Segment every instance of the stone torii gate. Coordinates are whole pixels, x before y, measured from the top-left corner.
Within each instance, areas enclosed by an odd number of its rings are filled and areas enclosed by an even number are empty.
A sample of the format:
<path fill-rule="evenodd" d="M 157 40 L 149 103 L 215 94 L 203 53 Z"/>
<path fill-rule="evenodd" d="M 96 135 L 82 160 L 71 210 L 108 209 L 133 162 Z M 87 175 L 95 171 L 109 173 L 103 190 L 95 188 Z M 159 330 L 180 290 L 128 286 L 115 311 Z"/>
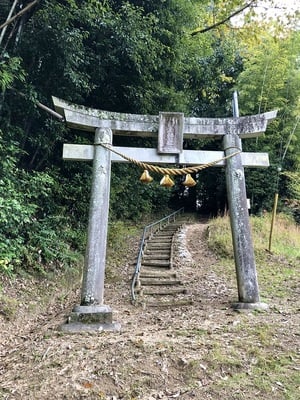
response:
<path fill-rule="evenodd" d="M 276 117 L 277 112 L 273 111 L 258 115 L 239 117 L 237 102 L 235 97 L 233 118 L 186 118 L 182 113 L 160 112 L 158 116 L 118 113 L 92 109 L 68 103 L 63 100 L 53 97 L 53 101 L 56 111 L 64 116 L 66 122 L 69 127 L 94 133 L 94 145 L 64 144 L 63 155 L 64 160 L 93 161 L 93 173 L 89 217 L 88 236 L 81 294 L 81 303 L 74 308 L 68 323 L 61 327 L 66 331 L 91 330 L 120 330 L 120 324 L 112 322 L 112 311 L 109 306 L 104 305 L 104 284 L 109 203 L 111 162 L 126 162 L 117 152 L 141 162 L 156 164 L 166 164 L 203 165 L 219 160 L 215 165 L 225 167 L 227 189 L 238 290 L 238 301 L 233 307 L 240 309 L 249 309 L 266 308 L 266 304 L 260 303 L 259 292 L 247 204 L 244 171 L 244 167 L 269 167 L 268 153 L 250 153 L 242 152 L 241 139 L 257 137 L 265 132 L 268 122 Z M 136 137 L 155 137 L 158 141 L 157 148 L 112 147 L 112 134 Z M 183 139 L 216 138 L 223 138 L 223 151 L 183 150 Z M 225 156 L 228 160 L 221 160 Z"/>

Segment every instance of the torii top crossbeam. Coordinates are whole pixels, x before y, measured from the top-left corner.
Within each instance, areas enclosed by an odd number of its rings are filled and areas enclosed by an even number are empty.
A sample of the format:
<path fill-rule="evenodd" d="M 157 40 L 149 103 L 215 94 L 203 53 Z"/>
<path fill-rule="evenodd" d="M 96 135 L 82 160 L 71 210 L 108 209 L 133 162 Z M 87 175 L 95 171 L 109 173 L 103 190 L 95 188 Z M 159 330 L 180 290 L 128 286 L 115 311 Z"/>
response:
<path fill-rule="evenodd" d="M 69 127 L 81 130 L 94 132 L 95 128 L 109 128 L 117 135 L 123 135 L 145 137 L 156 137 L 159 130 L 159 126 L 160 116 L 131 114 L 105 111 L 78 106 L 57 98 L 53 97 L 53 102 L 57 112 L 63 115 Z M 223 136 L 227 134 L 237 134 L 241 139 L 246 138 L 256 137 L 265 132 L 268 121 L 276 117 L 277 111 L 272 111 L 261 114 L 236 118 L 204 118 L 186 117 L 181 113 L 165 113 L 176 115 L 182 122 L 183 137 L 189 139 L 199 139 L 199 135 L 204 138 Z"/>

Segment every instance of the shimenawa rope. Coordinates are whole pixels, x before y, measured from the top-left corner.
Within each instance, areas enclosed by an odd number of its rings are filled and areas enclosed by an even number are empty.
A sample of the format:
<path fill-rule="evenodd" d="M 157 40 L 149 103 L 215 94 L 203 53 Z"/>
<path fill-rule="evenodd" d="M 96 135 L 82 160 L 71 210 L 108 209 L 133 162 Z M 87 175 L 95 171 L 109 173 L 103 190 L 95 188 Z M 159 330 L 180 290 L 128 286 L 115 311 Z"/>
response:
<path fill-rule="evenodd" d="M 121 153 L 116 150 L 109 144 L 100 143 L 101 146 L 109 150 L 123 158 L 128 161 L 144 169 L 149 171 L 154 172 L 165 175 L 171 175 L 178 176 L 195 173 L 214 165 L 220 162 L 228 159 L 240 153 L 242 151 L 238 151 L 229 155 L 205 164 L 192 167 L 180 168 L 165 168 L 146 163 L 136 160 Z"/>

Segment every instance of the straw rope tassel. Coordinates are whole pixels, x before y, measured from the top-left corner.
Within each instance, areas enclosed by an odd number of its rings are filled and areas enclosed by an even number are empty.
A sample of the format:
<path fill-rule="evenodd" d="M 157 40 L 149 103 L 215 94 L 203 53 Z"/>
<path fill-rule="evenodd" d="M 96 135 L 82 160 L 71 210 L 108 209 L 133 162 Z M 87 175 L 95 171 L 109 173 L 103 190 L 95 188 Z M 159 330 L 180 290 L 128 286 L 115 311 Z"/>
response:
<path fill-rule="evenodd" d="M 184 186 L 188 187 L 192 187 L 196 185 L 196 181 L 192 178 L 190 174 L 187 174 L 185 179 L 183 183 Z"/>
<path fill-rule="evenodd" d="M 180 176 L 195 173 L 214 165 L 224 160 L 226 160 L 240 153 L 242 151 L 238 151 L 234 153 L 217 160 L 205 164 L 192 167 L 180 168 L 166 168 L 160 167 L 150 164 L 138 161 L 123 154 L 115 150 L 111 145 L 100 143 L 101 146 L 109 150 L 123 158 L 128 161 L 136 165 L 145 170 L 146 170 L 164 175 Z"/>

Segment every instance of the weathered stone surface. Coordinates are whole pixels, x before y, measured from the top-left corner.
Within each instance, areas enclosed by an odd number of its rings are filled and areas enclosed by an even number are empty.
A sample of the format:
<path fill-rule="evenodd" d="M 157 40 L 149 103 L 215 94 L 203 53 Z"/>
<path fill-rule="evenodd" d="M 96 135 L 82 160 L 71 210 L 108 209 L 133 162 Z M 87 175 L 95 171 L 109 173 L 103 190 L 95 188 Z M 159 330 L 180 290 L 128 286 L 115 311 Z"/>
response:
<path fill-rule="evenodd" d="M 103 305 L 99 306 L 95 305 L 96 306 L 75 306 L 70 316 L 70 322 L 80 322 L 88 324 L 95 323 L 108 324 L 112 324 L 112 310 L 107 306 Z"/>
<path fill-rule="evenodd" d="M 74 308 L 67 322 L 59 327 L 60 330 L 67 333 L 73 333 L 91 331 L 95 331 L 99 332 L 104 331 L 120 331 L 121 325 L 117 322 L 112 322 L 112 311 L 110 307 L 106 305 L 100 305 L 86 306 L 78 305 L 74 307 Z"/>
<path fill-rule="evenodd" d="M 258 284 L 252 239 L 251 234 L 247 203 L 246 189 L 245 184 L 244 170 L 241 161 L 240 153 L 234 157 L 228 159 L 226 169 L 227 194 L 230 214 L 231 227 L 237 279 L 239 299 L 240 302 L 251 303 L 255 303 L 259 302 L 259 293 Z M 241 141 L 239 137 L 235 135 L 226 135 L 223 142 L 226 155 L 231 154 L 241 147 Z"/>
<path fill-rule="evenodd" d="M 221 159 L 224 157 L 224 152 L 220 151 L 185 150 L 184 150 L 178 155 L 164 154 L 158 154 L 157 149 L 153 148 L 120 147 L 116 146 L 114 149 L 130 158 L 132 158 L 138 161 L 154 164 L 173 164 L 196 165 L 203 165 L 220 159 L 213 167 L 221 167 L 225 165 L 225 161 Z M 64 144 L 63 149 L 63 159 L 71 161 L 92 161 L 94 157 L 94 145 Z M 257 153 L 243 152 L 241 155 L 242 163 L 244 167 L 269 167 L 269 158 L 267 153 Z M 127 160 L 114 153 L 111 153 L 111 162 L 128 162 Z"/>
<path fill-rule="evenodd" d="M 112 139 L 112 134 L 110 129 L 97 129 L 95 133 L 95 141 L 92 182 L 89 214 L 88 233 L 81 295 L 81 304 L 89 305 L 90 304 L 102 304 L 104 299 L 104 283 L 106 256 L 106 248 L 108 224 L 109 202 L 110 189 L 111 155 L 109 151 L 103 147 L 96 145 L 103 142 L 110 143 Z"/>
<path fill-rule="evenodd" d="M 251 310 L 265 311 L 269 310 L 269 308 L 268 304 L 262 302 L 250 303 L 243 302 L 239 302 L 237 303 L 233 303 L 232 306 L 234 310 L 239 311 L 253 311 Z"/>
<path fill-rule="evenodd" d="M 55 97 L 51 97 L 57 112 L 64 116 L 68 126 L 77 129 L 94 132 L 96 128 L 109 128 L 113 130 L 115 134 L 133 136 L 140 136 L 157 137 L 159 129 L 159 116 L 119 113 L 87 108 L 79 105 L 71 104 Z M 255 137 L 260 135 L 266 130 L 267 122 L 276 117 L 277 111 L 272 111 L 267 113 L 237 118 L 195 118 L 193 117 L 183 118 L 183 138 L 198 139 L 200 134 L 203 138 L 221 136 L 228 134 L 236 134 L 242 137 Z"/>
<path fill-rule="evenodd" d="M 183 137 L 184 117 L 183 113 L 173 113 L 159 112 L 159 120 L 158 143 L 158 153 L 167 154 L 179 154 L 182 152 L 183 144 Z"/>
<path fill-rule="evenodd" d="M 88 324 L 80 322 L 71 322 L 73 323 L 68 323 L 64 324 L 59 327 L 59 330 L 66 333 L 71 333 L 92 332 L 99 332 L 99 333 L 107 331 L 112 332 L 120 332 L 121 328 L 121 325 L 117 322 L 109 324 L 105 323 L 105 324 L 98 323 Z"/>

